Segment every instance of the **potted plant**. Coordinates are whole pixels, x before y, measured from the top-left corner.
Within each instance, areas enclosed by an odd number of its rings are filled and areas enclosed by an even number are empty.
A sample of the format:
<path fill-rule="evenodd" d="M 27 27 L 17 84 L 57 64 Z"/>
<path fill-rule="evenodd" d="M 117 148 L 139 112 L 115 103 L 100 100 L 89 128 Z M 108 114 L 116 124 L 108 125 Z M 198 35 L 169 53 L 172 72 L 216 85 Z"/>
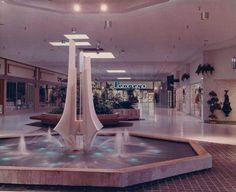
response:
<path fill-rule="evenodd" d="M 232 109 L 229 101 L 228 90 L 225 90 L 224 100 L 222 110 L 224 113 L 226 117 L 228 117 L 230 112 L 232 111 Z"/>
<path fill-rule="evenodd" d="M 208 95 L 210 96 L 210 98 L 207 102 L 207 103 L 209 106 L 211 114 L 207 117 L 209 117 L 210 121 L 216 121 L 217 119 L 217 117 L 214 112 L 217 110 L 221 110 L 221 103 L 220 103 L 217 95 L 214 91 L 210 91 Z"/>
<path fill-rule="evenodd" d="M 184 73 L 181 78 L 182 81 L 188 80 L 190 77 L 191 76 L 187 73 Z"/>
<path fill-rule="evenodd" d="M 195 73 L 199 75 L 201 72 L 202 75 L 207 74 L 208 74 L 209 71 L 211 75 L 215 69 L 214 68 L 214 67 L 207 63 L 208 64 L 199 64 Z"/>

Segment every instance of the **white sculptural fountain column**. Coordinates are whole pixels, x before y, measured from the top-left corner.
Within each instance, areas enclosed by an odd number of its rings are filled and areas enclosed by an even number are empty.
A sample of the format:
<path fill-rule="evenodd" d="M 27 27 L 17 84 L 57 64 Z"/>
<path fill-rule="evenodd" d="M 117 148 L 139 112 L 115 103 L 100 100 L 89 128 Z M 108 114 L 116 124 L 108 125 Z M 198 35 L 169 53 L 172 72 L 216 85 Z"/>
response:
<path fill-rule="evenodd" d="M 64 110 L 62 116 L 60 120 L 54 129 L 56 131 L 61 135 L 67 148 L 74 150 L 78 149 L 78 138 L 83 138 L 83 149 L 88 150 L 91 142 L 97 131 L 98 131 L 103 127 L 97 116 L 95 112 L 93 101 L 92 87 L 91 74 L 91 60 L 90 55 L 82 51 L 80 52 L 79 57 L 80 57 L 79 64 L 79 70 L 77 70 L 76 65 L 76 46 L 74 41 L 70 39 L 69 44 L 69 52 L 68 75 L 68 79 L 66 97 L 65 105 Z M 80 115 L 81 119 L 77 119 L 77 71 L 80 75 L 80 102 L 82 106 L 80 106 Z"/>

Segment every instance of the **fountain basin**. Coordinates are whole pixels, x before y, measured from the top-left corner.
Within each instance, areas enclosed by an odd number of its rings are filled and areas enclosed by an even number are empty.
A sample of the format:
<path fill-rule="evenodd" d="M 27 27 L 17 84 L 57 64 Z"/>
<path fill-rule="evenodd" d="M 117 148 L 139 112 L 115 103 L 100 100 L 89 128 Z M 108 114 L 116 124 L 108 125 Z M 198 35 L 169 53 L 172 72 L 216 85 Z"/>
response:
<path fill-rule="evenodd" d="M 125 152 L 118 156 L 112 152 L 112 143 L 100 147 L 82 155 L 81 152 L 74 152 L 56 151 L 53 147 L 45 151 L 43 146 L 34 146 L 34 144 L 28 144 L 31 152 L 33 156 L 28 156 L 20 157 L 16 155 L 7 153 L 11 149 L 5 149 L 6 153 L 1 152 L 0 157 L 0 183 L 26 184 L 51 185 L 86 186 L 120 187 L 124 187 L 186 173 L 211 168 L 212 166 L 212 157 L 196 142 L 150 134 L 130 132 L 131 139 L 130 143 L 125 146 Z M 95 142 L 95 146 L 99 146 L 104 141 L 106 137 L 111 137 L 115 134 L 111 132 L 102 132 Z M 10 146 L 1 144 L 1 147 Z M 10 159 L 15 157 L 15 159 Z"/>

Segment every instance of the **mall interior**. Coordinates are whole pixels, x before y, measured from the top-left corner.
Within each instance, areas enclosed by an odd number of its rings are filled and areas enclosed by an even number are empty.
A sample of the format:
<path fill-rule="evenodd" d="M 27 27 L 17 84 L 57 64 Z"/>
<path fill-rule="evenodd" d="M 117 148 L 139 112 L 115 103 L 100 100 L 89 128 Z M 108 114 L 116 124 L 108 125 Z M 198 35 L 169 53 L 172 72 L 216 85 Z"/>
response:
<path fill-rule="evenodd" d="M 236 17 L 236 0 L 230 0 L 58 0 L 0 0 L 0 191 L 137 191 L 191 192 L 236 192 Z M 88 151 L 83 149 L 69 150 L 65 137 L 57 128 L 65 116 L 69 119 L 64 126 L 75 126 L 76 122 L 82 127 L 78 135 L 73 135 L 76 139 L 81 137 L 78 146 L 82 146 L 81 141 L 92 133 L 86 126 L 102 125 L 101 129 L 97 129 L 90 144 L 96 147 Z M 68 70 L 74 40 L 76 44 L 75 66 L 78 71 Z M 91 52 L 98 56 L 83 60 L 80 55 Z M 72 72 L 77 78 L 75 88 L 70 86 Z M 91 64 L 91 74 L 81 63 L 85 65 Z M 101 57 L 102 53 L 110 53 L 113 57 Z M 91 75 L 91 82 L 89 86 L 85 82 Z M 97 114 L 90 121 L 88 116 L 93 113 Z M 74 120 L 72 107 L 77 113 Z M 72 99 L 76 101 L 73 107 Z"/>

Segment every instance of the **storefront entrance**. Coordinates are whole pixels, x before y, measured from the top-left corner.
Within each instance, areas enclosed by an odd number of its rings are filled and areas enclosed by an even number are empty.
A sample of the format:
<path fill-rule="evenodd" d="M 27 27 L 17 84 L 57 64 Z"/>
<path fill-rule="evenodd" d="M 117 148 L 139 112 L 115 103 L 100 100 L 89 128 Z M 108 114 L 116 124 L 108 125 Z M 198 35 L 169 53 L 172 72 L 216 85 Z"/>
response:
<path fill-rule="evenodd" d="M 0 80 L 0 115 L 3 115 L 4 113 L 4 80 Z"/>

